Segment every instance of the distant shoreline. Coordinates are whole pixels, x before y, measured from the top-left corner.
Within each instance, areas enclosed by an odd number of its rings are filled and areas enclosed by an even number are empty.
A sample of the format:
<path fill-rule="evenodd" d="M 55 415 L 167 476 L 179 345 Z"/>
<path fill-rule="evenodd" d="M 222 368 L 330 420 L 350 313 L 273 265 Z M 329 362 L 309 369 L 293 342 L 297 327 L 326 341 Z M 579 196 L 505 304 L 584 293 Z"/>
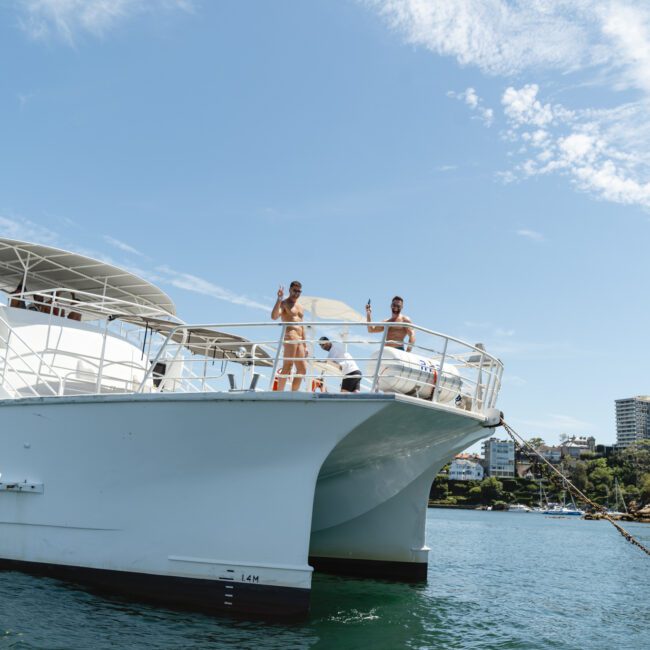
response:
<path fill-rule="evenodd" d="M 488 511 L 487 507 L 483 506 L 448 504 L 432 503 L 429 501 L 428 508 L 469 510 L 478 511 Z M 626 516 L 623 518 L 616 518 L 616 520 L 622 520 L 623 522 L 642 523 L 650 524 L 650 518 L 642 516 L 640 518 L 633 515 Z M 589 515 L 584 519 L 595 520 L 603 519 L 603 517 L 596 515 L 596 516 L 586 513 Z M 497 512 L 508 512 L 507 508 L 502 509 L 500 508 L 496 509 L 490 508 L 490 511 Z"/>
<path fill-rule="evenodd" d="M 449 504 L 445 504 L 428 502 L 428 508 L 454 509 L 477 510 L 486 510 L 486 508 L 478 505 L 469 505 Z"/>

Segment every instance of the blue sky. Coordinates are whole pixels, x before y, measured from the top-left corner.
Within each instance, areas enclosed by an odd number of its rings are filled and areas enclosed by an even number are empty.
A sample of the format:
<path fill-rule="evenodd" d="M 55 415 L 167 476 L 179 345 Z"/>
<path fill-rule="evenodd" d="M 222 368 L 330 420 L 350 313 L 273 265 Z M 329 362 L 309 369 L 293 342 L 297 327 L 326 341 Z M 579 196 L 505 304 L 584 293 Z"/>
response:
<path fill-rule="evenodd" d="M 511 424 L 524 435 L 558 441 L 560 434 L 595 435 L 599 443 L 615 441 L 614 399 L 648 392 L 648 300 L 645 293 L 650 225 L 650 9 L 642 2 L 579 0 L 508 2 L 501 0 L 291 0 L 0 0 L 0 235 L 47 243 L 100 257 L 139 272 L 169 292 L 185 320 L 207 322 L 265 319 L 278 285 L 299 277 L 307 294 L 339 298 L 360 310 L 371 296 L 377 317 L 387 317 L 390 298 L 397 293 L 406 297 L 405 311 L 418 324 L 488 346 L 507 366 L 500 404 Z"/>

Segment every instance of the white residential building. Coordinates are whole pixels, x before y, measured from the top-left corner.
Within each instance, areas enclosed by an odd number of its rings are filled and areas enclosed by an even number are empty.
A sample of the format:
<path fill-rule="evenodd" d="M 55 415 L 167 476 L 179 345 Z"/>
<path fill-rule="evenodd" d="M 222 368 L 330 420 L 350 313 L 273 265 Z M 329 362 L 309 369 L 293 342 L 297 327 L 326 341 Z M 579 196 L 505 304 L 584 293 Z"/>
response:
<path fill-rule="evenodd" d="M 637 396 L 635 397 L 615 400 L 616 410 L 617 442 L 617 447 L 622 448 L 640 440 L 650 438 L 650 396 Z"/>
<path fill-rule="evenodd" d="M 564 454 L 576 459 L 580 458 L 583 452 L 595 452 L 595 439 L 592 435 L 588 437 L 584 436 L 579 437 L 575 436 L 568 437 L 562 442 L 560 446 Z"/>
<path fill-rule="evenodd" d="M 474 480 L 482 480 L 484 476 L 484 471 L 479 462 L 463 458 L 455 458 L 450 465 L 449 476 L 449 480 L 461 480 L 465 481 Z"/>
<path fill-rule="evenodd" d="M 551 463 L 556 464 L 561 461 L 563 452 L 562 447 L 558 446 L 551 446 L 545 444 L 538 446 L 537 451 L 538 453 Z"/>
<path fill-rule="evenodd" d="M 510 440 L 499 440 L 495 438 L 491 438 L 483 442 L 484 465 L 486 473 L 489 476 L 508 478 L 515 476 L 515 451 L 514 442 Z"/>

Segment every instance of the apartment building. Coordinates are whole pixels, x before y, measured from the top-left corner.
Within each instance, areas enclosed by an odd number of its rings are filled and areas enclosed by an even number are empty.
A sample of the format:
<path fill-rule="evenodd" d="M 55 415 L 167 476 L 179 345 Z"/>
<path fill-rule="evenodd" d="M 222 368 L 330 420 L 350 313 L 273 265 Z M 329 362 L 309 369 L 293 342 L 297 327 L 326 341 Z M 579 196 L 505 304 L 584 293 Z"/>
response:
<path fill-rule="evenodd" d="M 616 414 L 617 440 L 617 448 L 623 448 L 640 440 L 650 438 L 650 396 L 638 396 L 629 398 L 615 400 Z"/>
<path fill-rule="evenodd" d="M 487 476 L 492 476 L 506 478 L 511 478 L 515 476 L 515 449 L 513 440 L 499 440 L 495 438 L 490 438 L 482 443 L 483 454 L 484 458 L 484 466 Z"/>

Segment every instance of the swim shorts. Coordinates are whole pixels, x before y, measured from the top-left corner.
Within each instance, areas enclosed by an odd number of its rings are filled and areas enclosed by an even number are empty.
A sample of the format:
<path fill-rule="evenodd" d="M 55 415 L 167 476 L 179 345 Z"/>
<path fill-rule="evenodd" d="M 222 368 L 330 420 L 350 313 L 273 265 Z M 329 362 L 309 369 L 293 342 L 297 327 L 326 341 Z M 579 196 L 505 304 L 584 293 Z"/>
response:
<path fill-rule="evenodd" d="M 350 373 L 346 374 L 342 381 L 341 385 L 341 389 L 350 392 L 354 392 L 359 390 L 362 374 L 361 376 L 361 371 L 357 370 Z"/>

